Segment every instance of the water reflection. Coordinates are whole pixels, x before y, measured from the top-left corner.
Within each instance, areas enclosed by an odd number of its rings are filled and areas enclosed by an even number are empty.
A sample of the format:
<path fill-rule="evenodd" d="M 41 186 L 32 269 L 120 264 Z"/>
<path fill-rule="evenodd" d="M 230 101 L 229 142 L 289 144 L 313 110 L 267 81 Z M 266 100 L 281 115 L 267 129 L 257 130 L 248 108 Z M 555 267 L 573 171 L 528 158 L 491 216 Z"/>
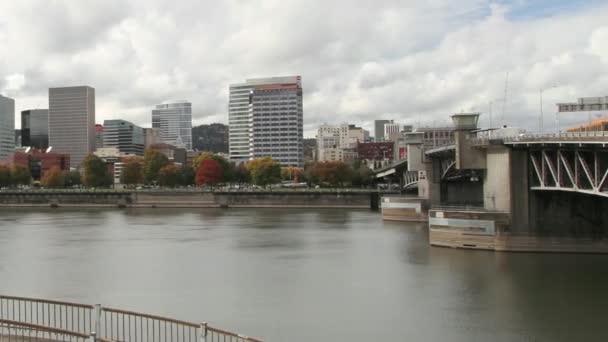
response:
<path fill-rule="evenodd" d="M 508 254 L 429 247 L 426 225 L 381 221 L 378 213 L 362 210 L 170 209 L 86 210 L 25 210 L 0 210 L 0 293 L 45 297 L 122 307 L 197 321 L 207 320 L 217 325 L 264 337 L 267 341 L 436 341 L 538 341 L 607 340 L 608 333 L 604 327 L 603 307 L 608 303 L 608 274 L 601 271 L 608 266 L 608 257 L 595 255 Z"/>

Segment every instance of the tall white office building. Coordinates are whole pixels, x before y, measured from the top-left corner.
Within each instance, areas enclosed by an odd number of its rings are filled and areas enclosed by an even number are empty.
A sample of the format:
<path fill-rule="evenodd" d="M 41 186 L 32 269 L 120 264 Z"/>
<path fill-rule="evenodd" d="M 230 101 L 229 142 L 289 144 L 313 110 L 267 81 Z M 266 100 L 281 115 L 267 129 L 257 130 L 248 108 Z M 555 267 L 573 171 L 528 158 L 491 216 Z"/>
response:
<path fill-rule="evenodd" d="M 188 150 L 192 150 L 192 106 L 190 102 L 184 101 L 175 101 L 173 102 L 167 102 L 157 105 L 152 111 L 152 127 L 159 130 L 159 142 L 168 144 Z"/>
<path fill-rule="evenodd" d="M 95 89 L 88 86 L 77 86 L 73 87 L 49 88 L 49 111 L 48 115 L 49 125 L 49 146 L 52 147 L 54 152 L 64 153 L 70 155 L 70 166 L 75 168 L 80 166 L 87 154 L 92 153 L 95 149 Z"/>
<path fill-rule="evenodd" d="M 279 162 L 283 166 L 303 166 L 303 96 L 300 76 L 291 76 L 287 77 L 278 77 L 254 79 L 248 79 L 245 83 L 229 85 L 229 153 L 231 161 L 240 162 L 263 157 L 270 157 Z"/>
<path fill-rule="evenodd" d="M 14 99 L 0 95 L 0 161 L 8 159 L 13 152 L 15 147 L 15 103 Z"/>

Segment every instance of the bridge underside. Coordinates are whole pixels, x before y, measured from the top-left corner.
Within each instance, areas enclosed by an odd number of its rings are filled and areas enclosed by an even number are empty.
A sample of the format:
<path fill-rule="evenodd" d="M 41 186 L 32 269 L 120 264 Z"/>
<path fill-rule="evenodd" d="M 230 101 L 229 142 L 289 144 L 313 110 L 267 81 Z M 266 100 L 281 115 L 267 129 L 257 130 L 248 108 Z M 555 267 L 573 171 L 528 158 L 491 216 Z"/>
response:
<path fill-rule="evenodd" d="M 608 198 L 608 152 L 603 150 L 567 148 L 553 149 L 544 149 L 530 150 L 531 176 L 531 189 L 538 191 L 560 191 L 575 192 L 590 195 Z"/>
<path fill-rule="evenodd" d="M 530 220 L 529 233 L 541 236 L 562 236 L 576 238 L 608 239 L 608 198 L 574 192 L 552 191 L 532 191 L 530 198 Z"/>

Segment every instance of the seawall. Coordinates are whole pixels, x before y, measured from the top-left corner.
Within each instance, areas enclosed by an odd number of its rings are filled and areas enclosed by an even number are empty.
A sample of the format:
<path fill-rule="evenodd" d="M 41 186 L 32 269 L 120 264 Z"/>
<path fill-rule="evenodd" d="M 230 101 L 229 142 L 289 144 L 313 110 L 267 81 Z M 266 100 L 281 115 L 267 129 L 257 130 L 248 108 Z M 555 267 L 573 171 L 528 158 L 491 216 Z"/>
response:
<path fill-rule="evenodd" d="M 377 192 L 369 191 L 350 191 L 346 190 L 328 191 L 281 191 L 277 190 L 269 191 L 235 192 L 209 191 L 117 191 L 113 190 L 77 191 L 47 190 L 43 191 L 0 191 L 0 207 L 139 207 L 180 208 L 248 208 L 263 207 L 280 208 L 342 208 L 373 209 L 378 208 L 379 196 Z"/>

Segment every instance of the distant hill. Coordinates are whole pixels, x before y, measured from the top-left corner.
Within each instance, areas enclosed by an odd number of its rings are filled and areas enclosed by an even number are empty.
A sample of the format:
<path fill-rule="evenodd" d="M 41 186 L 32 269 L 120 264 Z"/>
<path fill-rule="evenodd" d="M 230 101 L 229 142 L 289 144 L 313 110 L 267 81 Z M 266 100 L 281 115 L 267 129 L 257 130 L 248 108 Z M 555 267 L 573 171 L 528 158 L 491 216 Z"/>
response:
<path fill-rule="evenodd" d="M 192 135 L 193 149 L 201 151 L 208 151 L 216 153 L 228 153 L 228 126 L 220 123 L 216 123 L 212 124 L 205 124 L 193 127 L 192 130 Z"/>

